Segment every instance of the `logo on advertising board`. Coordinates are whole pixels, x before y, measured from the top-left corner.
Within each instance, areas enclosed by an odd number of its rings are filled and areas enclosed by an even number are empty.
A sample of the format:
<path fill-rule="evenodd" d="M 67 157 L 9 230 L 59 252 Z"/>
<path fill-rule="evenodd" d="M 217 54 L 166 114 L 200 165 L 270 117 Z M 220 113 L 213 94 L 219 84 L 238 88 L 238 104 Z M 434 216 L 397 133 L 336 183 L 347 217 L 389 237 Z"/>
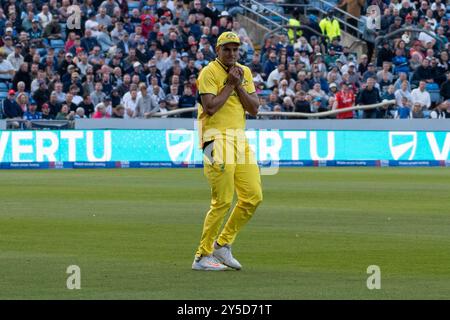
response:
<path fill-rule="evenodd" d="M 193 150 L 194 142 L 194 131 L 186 130 L 166 130 L 166 144 L 169 155 L 172 162 L 187 162 L 191 160 Z"/>
<path fill-rule="evenodd" d="M 389 146 L 392 156 L 394 160 L 413 160 L 416 152 L 417 144 L 417 132 L 389 132 Z"/>

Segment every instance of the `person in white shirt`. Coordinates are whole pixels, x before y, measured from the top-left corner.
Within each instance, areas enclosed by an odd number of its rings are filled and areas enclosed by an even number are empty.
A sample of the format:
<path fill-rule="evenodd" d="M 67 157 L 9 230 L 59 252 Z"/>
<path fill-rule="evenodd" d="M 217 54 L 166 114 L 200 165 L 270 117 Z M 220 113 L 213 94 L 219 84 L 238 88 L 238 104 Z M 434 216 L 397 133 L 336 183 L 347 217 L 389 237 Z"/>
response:
<path fill-rule="evenodd" d="M 419 83 L 419 87 L 415 89 L 413 89 L 411 93 L 412 103 L 418 102 L 422 104 L 420 105 L 426 106 L 428 109 L 431 105 L 431 98 L 429 92 L 427 92 L 425 88 L 426 86 L 426 82 L 424 81 L 420 81 Z"/>
<path fill-rule="evenodd" d="M 48 5 L 43 5 L 42 8 L 42 10 L 37 16 L 39 20 L 41 27 L 42 31 L 52 20 L 52 15 L 49 9 Z"/>
<path fill-rule="evenodd" d="M 14 67 L 15 71 L 18 71 L 23 63 L 24 61 L 24 57 L 21 55 L 22 45 L 23 44 L 17 43 L 15 46 L 14 52 L 10 53 L 7 58 L 7 59 L 11 64 Z"/>
<path fill-rule="evenodd" d="M 281 73 L 285 71 L 285 65 L 283 64 L 279 64 L 276 69 L 273 70 L 269 75 L 266 82 L 267 86 L 267 88 L 271 89 L 274 87 L 278 86 L 278 83 L 281 77 Z"/>
<path fill-rule="evenodd" d="M 284 79 L 280 81 L 279 90 L 279 97 L 281 98 L 285 98 L 283 97 L 288 96 L 295 97 L 295 95 L 294 91 L 290 89 L 288 85 L 289 85 L 287 80 L 285 79 Z"/>
<path fill-rule="evenodd" d="M 435 33 L 432 28 L 431 24 L 428 22 L 426 22 L 424 27 L 424 31 L 425 29 L 428 33 L 423 32 L 420 32 L 418 39 L 419 40 L 422 42 L 423 47 L 426 47 L 427 43 L 431 42 L 433 45 L 433 47 L 436 41 L 431 35 L 427 34 L 429 33 L 435 35 Z"/>
<path fill-rule="evenodd" d="M 124 119 L 128 119 L 133 118 L 134 113 L 137 105 L 138 98 L 137 91 L 137 86 L 135 85 L 131 85 L 133 86 L 128 93 L 125 94 L 122 100 L 122 104 L 125 108 L 125 110 Z"/>
<path fill-rule="evenodd" d="M 0 81 L 6 82 L 11 81 L 15 73 L 15 70 L 13 66 L 8 60 L 4 59 L 5 57 L 6 56 L 2 53 L 0 53 Z"/>
<path fill-rule="evenodd" d="M 409 102 L 410 100 L 411 102 L 412 98 L 410 91 L 408 89 L 408 82 L 409 81 L 405 80 L 401 83 L 401 88 L 395 91 L 394 95 L 395 95 L 396 104 L 399 106 L 403 106 L 402 102 L 402 98 L 405 97 L 406 97 Z"/>

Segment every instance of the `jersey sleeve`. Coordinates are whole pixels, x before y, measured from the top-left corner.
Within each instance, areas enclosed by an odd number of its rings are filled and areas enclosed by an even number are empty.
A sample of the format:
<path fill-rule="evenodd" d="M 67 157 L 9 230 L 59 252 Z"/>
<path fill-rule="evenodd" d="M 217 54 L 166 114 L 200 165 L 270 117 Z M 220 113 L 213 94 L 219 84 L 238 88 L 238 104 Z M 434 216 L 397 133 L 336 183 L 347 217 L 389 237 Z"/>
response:
<path fill-rule="evenodd" d="M 245 67 L 244 70 L 244 78 L 247 83 L 247 85 L 245 86 L 247 93 L 251 94 L 256 92 L 255 85 L 254 87 L 253 77 L 251 71 L 248 67 Z"/>
<path fill-rule="evenodd" d="M 218 92 L 218 88 L 215 77 L 210 68 L 204 68 L 200 74 L 198 81 L 199 95 L 206 94 L 212 94 L 217 96 Z"/>

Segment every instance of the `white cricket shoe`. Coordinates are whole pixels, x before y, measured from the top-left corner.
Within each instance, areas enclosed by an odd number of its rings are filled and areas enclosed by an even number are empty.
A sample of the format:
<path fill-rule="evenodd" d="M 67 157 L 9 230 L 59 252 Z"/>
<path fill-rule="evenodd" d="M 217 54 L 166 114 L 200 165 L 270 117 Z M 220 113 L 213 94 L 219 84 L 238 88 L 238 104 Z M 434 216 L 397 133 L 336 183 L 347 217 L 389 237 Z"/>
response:
<path fill-rule="evenodd" d="M 232 255 L 231 250 L 231 246 L 229 245 L 219 246 L 216 241 L 214 244 L 215 251 L 214 249 L 213 255 L 217 260 L 226 266 L 230 267 L 234 269 L 239 270 L 243 267 L 241 265 Z"/>
<path fill-rule="evenodd" d="M 197 257 L 195 257 L 192 267 L 193 270 L 204 271 L 223 271 L 228 269 L 227 266 L 226 266 L 219 262 L 216 258 L 211 255 L 207 256 Z"/>

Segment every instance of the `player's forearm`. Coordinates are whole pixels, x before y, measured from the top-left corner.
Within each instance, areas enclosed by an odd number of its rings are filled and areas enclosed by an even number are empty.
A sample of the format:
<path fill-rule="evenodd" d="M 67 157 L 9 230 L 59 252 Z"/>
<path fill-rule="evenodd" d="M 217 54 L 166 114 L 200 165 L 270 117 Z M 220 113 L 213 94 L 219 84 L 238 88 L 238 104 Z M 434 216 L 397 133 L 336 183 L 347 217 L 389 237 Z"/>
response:
<path fill-rule="evenodd" d="M 208 104 L 204 106 L 206 113 L 210 116 L 214 115 L 225 103 L 235 88 L 231 85 L 227 84 L 218 95 L 211 99 L 211 100 Z"/>
<path fill-rule="evenodd" d="M 253 116 L 256 116 L 258 112 L 259 102 L 259 100 L 257 96 L 253 96 L 247 93 L 247 91 L 240 85 L 236 87 L 236 91 L 244 108 L 247 112 Z"/>

